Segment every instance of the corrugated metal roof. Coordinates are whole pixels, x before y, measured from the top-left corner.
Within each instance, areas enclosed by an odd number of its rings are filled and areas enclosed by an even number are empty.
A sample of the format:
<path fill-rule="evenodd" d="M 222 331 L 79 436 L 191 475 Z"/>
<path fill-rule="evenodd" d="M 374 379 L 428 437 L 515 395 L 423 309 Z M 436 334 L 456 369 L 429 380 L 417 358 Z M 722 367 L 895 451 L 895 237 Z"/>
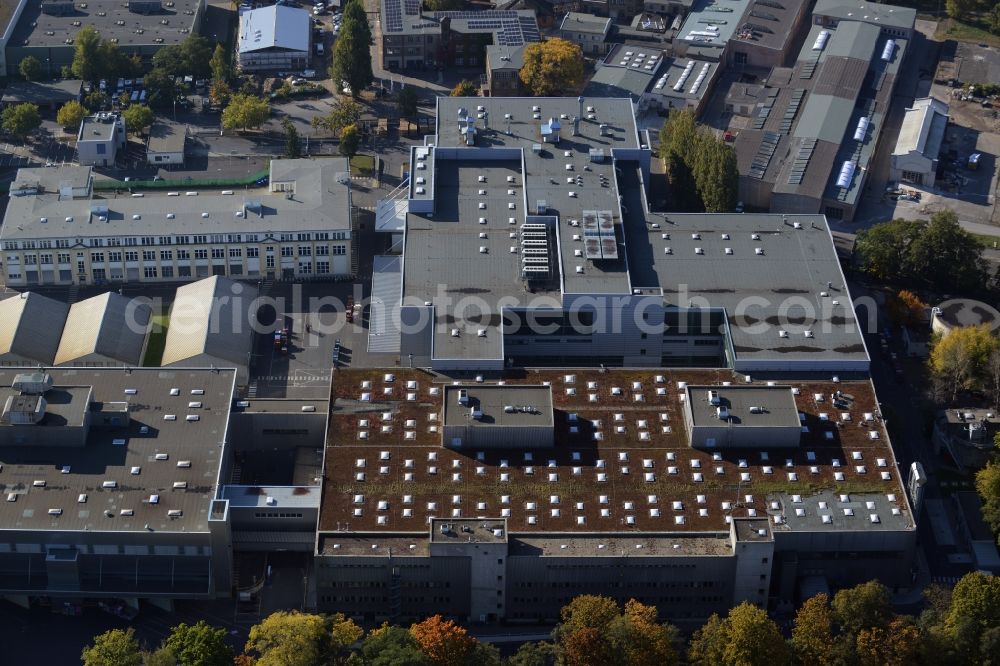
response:
<path fill-rule="evenodd" d="M 274 48 L 309 52 L 310 16 L 306 10 L 282 5 L 273 5 L 266 7 L 242 12 L 240 16 L 239 47 L 240 52 L 244 53 Z"/>
<path fill-rule="evenodd" d="M 70 307 L 62 337 L 54 361 L 56 365 L 69 363 L 92 354 L 98 354 L 128 365 L 139 365 L 151 313 L 149 305 L 126 298 L 112 291 L 74 304 Z"/>
<path fill-rule="evenodd" d="M 257 289 L 219 276 L 214 276 L 178 288 L 171 312 L 161 364 L 166 366 L 202 355 L 242 365 L 247 364 L 247 354 L 252 343 L 253 330 L 249 312 L 250 305 L 257 298 Z"/>
<path fill-rule="evenodd" d="M 0 302 L 0 356 L 8 354 L 32 360 L 45 365 L 51 365 L 55 357 L 69 308 L 66 304 L 31 292 L 26 292 Z"/>

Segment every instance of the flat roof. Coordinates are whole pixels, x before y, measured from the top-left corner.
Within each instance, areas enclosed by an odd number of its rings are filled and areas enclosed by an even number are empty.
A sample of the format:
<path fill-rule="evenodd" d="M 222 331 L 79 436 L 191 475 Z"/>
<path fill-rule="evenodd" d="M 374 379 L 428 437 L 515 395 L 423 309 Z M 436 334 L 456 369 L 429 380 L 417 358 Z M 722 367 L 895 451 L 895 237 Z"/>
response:
<path fill-rule="evenodd" d="M 19 169 L 15 182 L 40 182 L 53 184 L 39 194 L 10 197 L 0 235 L 4 240 L 49 238 L 108 237 L 177 234 L 184 235 L 256 232 L 261 241 L 276 240 L 280 231 L 350 229 L 350 179 L 347 159 L 338 157 L 305 160 L 271 160 L 271 184 L 278 180 L 296 182 L 294 194 L 266 189 L 240 190 L 201 189 L 187 190 L 180 188 L 172 194 L 163 190 L 143 191 L 140 196 L 116 196 L 113 191 L 97 192 L 75 198 L 59 197 L 58 184 L 64 176 L 81 180 L 92 172 L 76 167 Z"/>
<path fill-rule="evenodd" d="M 319 507 L 321 493 L 319 486 L 258 486 L 226 485 L 221 488 L 220 498 L 228 500 L 231 508 L 268 508 L 278 511 L 297 508 L 308 508 L 315 509 Z"/>
<path fill-rule="evenodd" d="M 78 100 L 81 94 L 83 81 L 79 79 L 65 79 L 63 80 L 38 82 L 30 81 L 9 81 L 7 85 L 3 90 L 0 103 L 7 104 L 19 103 L 58 104 L 73 100 Z"/>
<path fill-rule="evenodd" d="M 78 136 L 78 141 L 87 141 L 106 142 L 111 141 L 114 137 L 118 121 L 118 116 L 111 115 L 106 117 L 90 116 L 83 118 Z"/>
<path fill-rule="evenodd" d="M 866 365 L 869 359 L 853 309 L 852 301 L 824 215 L 728 214 L 665 214 L 649 214 L 648 221 L 660 225 L 656 229 L 640 216 L 627 216 L 629 262 L 635 287 L 662 287 L 667 305 L 725 310 L 737 366 L 767 360 L 772 362 L 829 359 L 854 360 Z M 623 180 L 629 179 L 628 193 L 634 193 L 639 181 L 635 167 L 623 168 Z M 626 194 L 627 202 L 637 195 Z"/>
<path fill-rule="evenodd" d="M 104 39 L 114 39 L 120 48 L 127 49 L 146 45 L 165 46 L 177 44 L 185 40 L 194 29 L 197 17 L 203 10 L 204 0 L 175 0 L 171 3 L 164 2 L 160 11 L 144 15 L 130 10 L 126 5 L 118 0 L 87 0 L 85 9 L 80 3 L 73 3 L 73 12 L 59 15 L 48 14 L 41 11 L 42 2 L 28 2 L 8 43 L 8 49 L 27 47 L 73 48 L 72 43 L 67 44 L 67 40 L 73 40 L 81 26 L 93 26 Z"/>
<path fill-rule="evenodd" d="M 579 12 L 568 12 L 564 17 L 560 25 L 560 30 L 565 31 L 593 34 L 607 35 L 610 30 L 612 23 L 610 18 L 594 16 L 595 15 Z"/>
<path fill-rule="evenodd" d="M 791 388 L 787 385 L 779 386 L 711 386 L 690 384 L 685 388 L 694 426 L 715 426 L 728 423 L 736 427 L 800 427 L 799 414 Z M 726 407 L 729 416 L 727 422 L 720 422 L 716 412 L 717 407 Z M 714 392 L 718 400 L 718 406 L 706 397 L 709 391 Z"/>
<path fill-rule="evenodd" d="M 635 102 L 645 93 L 659 73 L 665 58 L 663 52 L 658 49 L 640 48 L 630 45 L 615 45 L 598 68 L 584 90 L 584 95 L 598 97 L 617 97 L 628 96 Z"/>
<path fill-rule="evenodd" d="M 712 83 L 720 70 L 719 63 L 705 61 L 688 58 L 665 57 L 663 66 L 648 92 L 653 95 L 674 98 L 678 98 L 697 101 L 703 98 L 712 88 Z"/>
<path fill-rule="evenodd" d="M 693 46 L 709 46 L 722 47 L 734 36 L 740 27 L 740 23 L 752 0 L 734 0 L 726 3 L 725 7 L 732 10 L 724 13 L 718 11 L 718 5 L 712 0 L 696 0 L 677 34 L 675 39 L 687 41 Z"/>
<path fill-rule="evenodd" d="M 440 544 L 468 543 L 503 544 L 507 542 L 506 520 L 496 520 L 487 522 L 471 519 L 433 519 L 430 523 L 430 542 Z"/>
<path fill-rule="evenodd" d="M 97 402 L 128 402 L 131 422 L 126 428 L 91 427 L 84 447 L 56 447 L 31 444 L 0 447 L 0 493 L 16 495 L 16 501 L 0 501 L 0 530 L 147 532 L 206 532 L 210 504 L 215 495 L 226 434 L 235 377 L 231 370 L 140 368 L 130 369 L 55 368 L 47 370 L 54 380 L 53 395 L 93 390 L 90 400 Z M 0 372 L 0 386 L 10 386 L 16 374 L 33 369 L 3 368 Z M 61 515 L 50 515 L 49 509 L 62 509 Z M 167 511 L 182 511 L 181 515 L 172 518 Z M 188 415 L 198 415 L 198 421 L 188 420 Z M 164 419 L 169 414 L 176 416 L 175 420 Z"/>
<path fill-rule="evenodd" d="M 916 9 L 914 8 L 868 2 L 864 0 L 818 0 L 813 9 L 813 14 L 817 16 L 827 16 L 833 18 L 874 23 L 879 25 L 912 30 L 916 19 Z"/>
<path fill-rule="evenodd" d="M 396 368 L 388 370 L 337 369 L 334 378 L 319 529 L 322 533 L 347 528 L 349 533 L 328 536 L 336 541 L 362 535 L 411 533 L 425 536 L 429 518 L 505 518 L 511 535 L 565 533 L 565 538 L 585 534 L 663 532 L 729 532 L 728 517 L 770 518 L 774 529 L 911 530 L 914 525 L 871 381 L 785 380 L 795 391 L 795 408 L 803 414 L 800 447 L 791 451 L 769 448 L 765 437 L 757 450 L 708 452 L 691 449 L 683 423 L 682 384 L 701 386 L 744 383 L 744 376 L 725 370 L 527 370 L 502 376 L 507 385 L 550 383 L 555 412 L 555 448 L 532 450 L 452 450 L 440 445 L 444 388 L 449 385 L 422 371 Z M 876 501 L 881 522 L 872 523 L 867 512 L 838 516 L 830 528 L 820 520 L 817 500 L 823 493 L 848 494 L 853 502 Z M 378 406 L 358 400 L 365 390 L 379 393 Z M 833 407 L 830 395 L 840 390 L 846 406 Z M 766 380 L 754 378 L 752 386 L 766 386 Z M 383 381 L 385 371 L 393 373 L 393 382 Z M 792 518 L 804 519 L 788 529 Z M 815 525 L 805 521 L 815 515 Z"/>
<path fill-rule="evenodd" d="M 447 22 L 450 30 L 465 34 L 492 34 L 496 46 L 517 46 L 541 40 L 534 10 L 499 10 L 495 9 L 472 11 L 423 11 L 420 0 L 380 0 L 380 14 L 382 18 L 382 30 L 384 34 L 436 34 L 441 32 L 443 25 Z"/>
<path fill-rule="evenodd" d="M 547 426 L 551 428 L 553 424 L 551 387 L 545 386 L 536 386 L 463 384 L 444 386 L 444 392 L 442 421 L 444 425 L 460 425 L 474 427 L 496 427 Z M 460 405 L 458 401 L 458 393 L 464 390 L 468 397 L 468 405 Z M 472 408 L 483 413 L 481 419 L 473 419 L 468 416 Z"/>
<path fill-rule="evenodd" d="M 184 153 L 187 133 L 187 126 L 170 122 L 161 121 L 153 124 L 149 131 L 149 138 L 147 146 L 147 153 Z"/>

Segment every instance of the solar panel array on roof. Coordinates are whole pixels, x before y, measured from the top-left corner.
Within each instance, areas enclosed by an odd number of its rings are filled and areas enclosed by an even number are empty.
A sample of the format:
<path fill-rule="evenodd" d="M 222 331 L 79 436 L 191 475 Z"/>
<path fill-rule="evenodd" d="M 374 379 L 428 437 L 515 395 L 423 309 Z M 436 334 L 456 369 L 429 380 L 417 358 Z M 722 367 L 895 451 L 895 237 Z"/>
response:
<path fill-rule="evenodd" d="M 811 79 L 813 75 L 818 64 L 818 55 L 817 59 L 813 59 L 805 62 L 802 67 L 800 71 L 800 79 Z"/>
<path fill-rule="evenodd" d="M 796 116 L 806 92 L 806 89 L 795 89 L 792 93 L 788 106 L 782 118 L 780 129 L 783 132 L 789 132 L 794 122 Z"/>
<path fill-rule="evenodd" d="M 774 103 L 774 97 L 765 102 L 752 122 L 752 129 L 762 129 L 770 113 Z"/>
<path fill-rule="evenodd" d="M 400 32 L 403 28 L 401 0 L 385 0 L 385 4 L 386 12 L 384 17 L 385 25 L 386 32 Z"/>
<path fill-rule="evenodd" d="M 774 0 L 757 0 L 756 4 L 777 9 L 784 9 L 784 6 L 780 3 Z"/>
<path fill-rule="evenodd" d="M 749 171 L 750 176 L 759 180 L 762 179 L 781 139 L 781 134 L 776 132 L 764 132 L 762 139 Z"/>
<path fill-rule="evenodd" d="M 793 185 L 801 184 L 806 170 L 817 143 L 817 139 L 812 138 L 803 140 L 794 158 L 787 182 Z"/>

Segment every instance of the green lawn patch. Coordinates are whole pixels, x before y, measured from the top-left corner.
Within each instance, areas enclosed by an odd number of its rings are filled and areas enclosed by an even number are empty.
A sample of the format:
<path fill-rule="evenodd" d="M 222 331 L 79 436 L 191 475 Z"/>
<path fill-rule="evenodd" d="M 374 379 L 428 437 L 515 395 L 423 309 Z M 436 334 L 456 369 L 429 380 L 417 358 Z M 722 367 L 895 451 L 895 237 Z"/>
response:
<path fill-rule="evenodd" d="M 369 176 L 374 175 L 374 157 L 369 155 L 362 155 L 358 154 L 350 158 L 350 169 L 352 175 Z"/>
<path fill-rule="evenodd" d="M 169 320 L 169 314 L 161 314 L 152 316 L 152 323 L 146 348 L 142 363 L 142 367 L 159 367 L 164 350 Z"/>
<path fill-rule="evenodd" d="M 953 39 L 958 41 L 988 44 L 992 46 L 1000 47 L 1000 36 L 989 32 L 985 14 L 971 19 L 966 22 L 961 22 L 954 19 L 946 19 L 939 22 L 935 37 L 940 40 Z"/>
<path fill-rule="evenodd" d="M 979 244 L 988 249 L 994 249 L 994 243 L 996 243 L 998 248 L 1000 245 L 1000 235 L 970 234 Z"/>

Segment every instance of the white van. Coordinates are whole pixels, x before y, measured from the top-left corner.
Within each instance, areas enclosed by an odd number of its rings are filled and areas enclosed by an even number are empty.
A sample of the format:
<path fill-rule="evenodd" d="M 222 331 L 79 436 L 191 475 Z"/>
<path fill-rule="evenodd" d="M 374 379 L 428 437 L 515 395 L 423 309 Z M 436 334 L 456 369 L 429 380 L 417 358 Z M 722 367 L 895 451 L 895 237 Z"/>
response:
<path fill-rule="evenodd" d="M 319 56 L 323 56 L 324 54 L 324 45 L 321 43 L 316 43 L 315 46 L 315 50 L 317 55 Z"/>

